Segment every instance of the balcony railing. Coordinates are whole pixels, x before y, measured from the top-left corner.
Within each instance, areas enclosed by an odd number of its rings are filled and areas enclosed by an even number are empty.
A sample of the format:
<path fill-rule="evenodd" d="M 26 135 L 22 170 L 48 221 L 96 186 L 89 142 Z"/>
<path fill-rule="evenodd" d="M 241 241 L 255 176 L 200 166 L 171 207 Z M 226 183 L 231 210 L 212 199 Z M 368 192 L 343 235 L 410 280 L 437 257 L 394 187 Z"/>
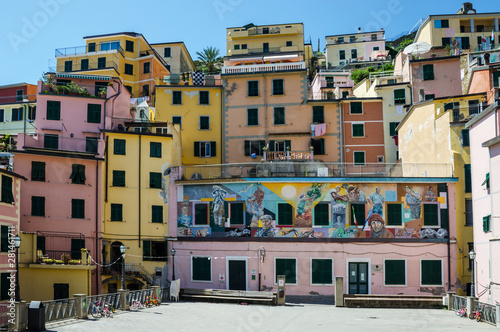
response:
<path fill-rule="evenodd" d="M 90 61 L 90 58 L 89 61 L 82 64 L 82 61 L 74 61 L 71 65 L 71 67 L 64 64 L 60 64 L 58 65 L 51 61 L 49 63 L 49 72 L 65 72 L 82 71 L 91 70 L 110 69 L 114 69 L 118 72 L 120 71 L 116 62 L 110 60 L 101 62 L 97 61 Z"/>
<path fill-rule="evenodd" d="M 10 96 L 1 96 L 0 99 L 0 104 L 10 104 L 19 103 L 19 104 L 31 102 L 36 102 L 36 95 L 14 95 Z"/>
<path fill-rule="evenodd" d="M 495 28 L 495 26 L 491 25 L 493 26 L 478 26 L 474 27 L 474 33 L 491 33 L 491 31 L 496 31 Z M 460 33 L 468 33 L 472 32 L 472 30 L 470 26 L 460 26 Z"/>
<path fill-rule="evenodd" d="M 109 43 L 102 43 L 95 46 L 95 50 L 89 50 L 88 45 L 71 47 L 63 48 L 59 48 L 55 50 L 55 57 L 61 57 L 75 55 L 92 54 L 98 52 L 117 52 L 124 56 L 124 52 L 123 48 L 119 45 L 113 45 L 111 49 L 109 49 Z"/>
<path fill-rule="evenodd" d="M 78 138 L 67 136 L 47 134 L 36 134 L 32 136 L 26 135 L 20 135 L 18 141 L 18 149 L 30 148 L 69 152 L 90 153 L 88 154 L 98 155 L 103 149 L 104 144 L 102 140 L 90 137 L 88 138 Z M 96 124 L 97 127 L 100 124 Z"/>
<path fill-rule="evenodd" d="M 467 107 L 457 107 L 451 108 L 447 111 L 452 111 L 452 121 L 454 122 L 467 121 L 469 120 L 471 116 L 474 116 L 481 113 L 488 106 L 486 106 L 482 104 L 478 104 L 476 105 L 471 105 Z"/>
<path fill-rule="evenodd" d="M 250 36 L 255 35 L 274 34 L 279 34 L 280 32 L 280 27 L 276 27 L 272 28 L 257 28 L 248 30 L 248 35 Z"/>
<path fill-rule="evenodd" d="M 280 151 L 278 152 L 275 151 L 271 152 L 266 152 L 265 154 L 266 158 L 264 158 L 268 161 L 275 161 L 282 160 L 280 161 L 289 160 L 312 160 L 313 158 L 313 152 L 311 151 Z"/>
<path fill-rule="evenodd" d="M 393 163 L 395 164 L 383 163 L 368 163 L 360 165 L 352 163 L 329 163 L 321 162 L 291 161 L 266 161 L 259 163 L 232 164 L 216 165 L 184 166 L 183 179 L 190 179 L 194 180 L 207 179 L 254 178 L 278 178 L 301 177 L 315 178 L 358 177 L 383 177 L 387 178 L 398 177 L 453 177 L 452 165 L 443 163 L 437 164 Z"/>
<path fill-rule="evenodd" d="M 264 64 L 253 65 L 231 66 L 224 66 L 222 69 L 222 74 L 240 74 L 255 73 L 268 72 L 289 71 L 304 70 L 306 69 L 305 62 L 296 62 L 294 63 L 286 63 Z"/>
<path fill-rule="evenodd" d="M 107 87 L 103 86 L 89 85 L 85 84 L 69 83 L 43 83 L 41 93 L 45 94 L 66 95 L 87 97 L 106 98 L 107 92 Z"/>

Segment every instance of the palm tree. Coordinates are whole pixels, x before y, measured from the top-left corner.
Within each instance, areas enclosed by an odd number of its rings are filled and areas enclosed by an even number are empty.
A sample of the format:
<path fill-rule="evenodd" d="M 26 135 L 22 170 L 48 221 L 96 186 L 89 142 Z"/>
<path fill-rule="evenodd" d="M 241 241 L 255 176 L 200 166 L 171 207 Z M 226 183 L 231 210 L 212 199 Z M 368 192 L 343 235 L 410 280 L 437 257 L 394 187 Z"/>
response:
<path fill-rule="evenodd" d="M 203 50 L 203 52 L 196 52 L 199 61 L 202 66 L 207 69 L 210 74 L 212 74 L 213 73 L 215 68 L 216 68 L 216 64 L 222 62 L 222 58 L 218 57 L 220 52 L 216 47 L 208 47 Z"/>

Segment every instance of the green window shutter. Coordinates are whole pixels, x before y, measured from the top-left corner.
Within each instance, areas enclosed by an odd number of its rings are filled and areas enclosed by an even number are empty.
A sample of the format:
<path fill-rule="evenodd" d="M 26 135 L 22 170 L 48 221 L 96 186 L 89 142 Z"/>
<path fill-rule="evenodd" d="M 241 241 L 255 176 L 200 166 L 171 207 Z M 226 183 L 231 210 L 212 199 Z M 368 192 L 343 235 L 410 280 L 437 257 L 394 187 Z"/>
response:
<path fill-rule="evenodd" d="M 45 134 L 44 137 L 44 148 L 49 149 L 58 149 L 58 135 L 49 134 Z"/>
<path fill-rule="evenodd" d="M 464 167 L 464 177 L 465 193 L 471 193 L 472 189 L 471 176 L 471 165 L 469 164 L 465 164 Z"/>
<path fill-rule="evenodd" d="M 209 205 L 207 204 L 195 204 L 195 217 L 194 224 L 197 225 L 207 225 L 209 224 L 208 215 L 208 209 Z"/>
<path fill-rule="evenodd" d="M 123 221 L 123 205 L 121 204 L 113 204 L 112 202 L 111 207 L 111 221 Z"/>
<path fill-rule="evenodd" d="M 258 125 L 258 109 L 247 109 L 247 125 L 252 126 Z"/>
<path fill-rule="evenodd" d="M 275 150 L 275 140 L 270 140 L 269 143 L 269 150 L 270 152 L 274 152 Z"/>
<path fill-rule="evenodd" d="M 0 283 L 1 287 L 0 294 L 0 300 L 5 300 L 10 299 L 9 293 L 10 287 L 10 279 L 7 279 L 12 275 L 9 273 L 1 273 L 0 276 Z"/>
<path fill-rule="evenodd" d="M 402 224 L 402 204 L 398 203 L 388 203 L 387 206 L 387 225 L 390 226 L 401 226 Z"/>
<path fill-rule="evenodd" d="M 195 281 L 211 281 L 211 259 L 208 257 L 192 257 L 192 280 Z"/>
<path fill-rule="evenodd" d="M 434 80 L 434 68 L 432 64 L 428 64 L 430 65 L 424 65 L 423 68 L 423 72 L 424 80 Z"/>
<path fill-rule="evenodd" d="M 263 156 L 263 149 L 266 145 L 266 141 L 264 140 L 260 140 L 258 141 L 259 143 L 259 150 L 257 155 L 262 156 Z"/>
<path fill-rule="evenodd" d="M 72 173 L 70 176 L 70 180 L 71 178 L 73 184 L 85 184 L 86 177 L 85 176 L 85 165 L 73 164 L 72 167 Z"/>
<path fill-rule="evenodd" d="M 106 68 L 106 57 L 99 57 L 98 60 L 98 69 L 101 69 Z"/>
<path fill-rule="evenodd" d="M 497 72 L 493 72 L 493 86 L 495 87 L 499 87 L 500 71 L 495 71 Z"/>
<path fill-rule="evenodd" d="M 324 123 L 324 106 L 313 106 L 313 123 Z"/>
<path fill-rule="evenodd" d="M 353 151 L 354 161 L 354 165 L 365 165 L 365 153 L 361 151 L 355 151 L 354 153 Z"/>
<path fill-rule="evenodd" d="M 180 91 L 173 91 L 172 100 L 172 104 L 178 105 L 182 104 L 182 92 Z"/>
<path fill-rule="evenodd" d="M 126 153 L 126 141 L 122 139 L 114 139 L 114 154 L 117 155 L 125 155 Z"/>
<path fill-rule="evenodd" d="M 274 80 L 273 81 L 273 95 L 283 95 L 284 93 L 284 83 L 283 79 L 276 79 Z"/>
<path fill-rule="evenodd" d="M 325 203 L 319 203 L 315 206 L 314 211 L 314 226 L 329 226 L 329 204 Z"/>
<path fill-rule="evenodd" d="M 231 202 L 230 205 L 230 213 L 231 217 L 230 221 L 231 225 L 244 225 L 244 203 L 235 203 Z"/>
<path fill-rule="evenodd" d="M 9 227 L 4 225 L 2 225 L 1 228 L 1 242 L 0 244 L 1 248 L 1 252 L 8 252 L 9 248 L 8 238 L 9 234 Z"/>
<path fill-rule="evenodd" d="M 209 103 L 209 92 L 207 91 L 200 91 L 199 94 L 199 104 L 206 105 L 210 104 Z"/>
<path fill-rule="evenodd" d="M 279 203 L 278 206 L 278 225 L 283 226 L 293 226 L 293 206 L 288 203 Z"/>
<path fill-rule="evenodd" d="M 469 129 L 464 129 L 461 131 L 462 137 L 462 146 L 466 147 L 470 146 L 469 135 Z"/>
<path fill-rule="evenodd" d="M 250 141 L 244 141 L 244 148 L 245 156 L 250 156 Z"/>
<path fill-rule="evenodd" d="M 200 155 L 200 142 L 194 142 L 194 155 L 195 157 L 199 157 Z"/>
<path fill-rule="evenodd" d="M 125 64 L 124 71 L 125 74 L 129 75 L 133 75 L 133 65 L 129 64 Z"/>
<path fill-rule="evenodd" d="M 285 151 L 287 148 L 291 149 L 291 140 L 285 140 L 284 144 L 285 146 Z"/>
<path fill-rule="evenodd" d="M 404 105 L 406 102 L 406 93 L 405 95 L 406 90 L 404 89 L 398 89 L 394 90 L 394 101 L 395 105 Z"/>
<path fill-rule="evenodd" d="M 150 157 L 159 158 L 161 158 L 162 154 L 162 144 L 159 142 L 150 142 Z"/>
<path fill-rule="evenodd" d="M 332 259 L 312 259 L 311 268 L 311 274 L 312 284 L 333 284 L 333 277 L 332 273 L 333 273 L 332 269 L 333 263 Z"/>
<path fill-rule="evenodd" d="M 87 117 L 87 122 L 90 123 L 100 123 L 101 121 L 101 105 L 99 104 L 88 104 Z"/>
<path fill-rule="evenodd" d="M 85 217 L 85 200 L 81 199 L 72 199 L 72 215 L 71 217 L 75 219 L 84 219 Z"/>
<path fill-rule="evenodd" d="M 277 276 L 280 275 L 285 275 L 285 282 L 293 284 L 297 283 L 296 266 L 296 259 L 282 259 L 276 258 L 275 263 L 276 267 L 275 274 L 275 281 L 277 284 Z"/>
<path fill-rule="evenodd" d="M 363 226 L 366 219 L 365 208 L 365 204 L 351 204 L 350 207 L 350 224 L 351 226 L 355 226 L 357 220 L 357 225 L 359 226 Z"/>
<path fill-rule="evenodd" d="M 216 155 L 216 143 L 215 141 L 211 141 L 210 143 L 211 149 L 211 157 L 215 157 Z"/>
<path fill-rule="evenodd" d="M 438 226 L 439 224 L 438 211 L 438 204 L 423 204 L 424 224 L 424 226 Z"/>
<path fill-rule="evenodd" d="M 126 40 L 126 49 L 125 47 L 126 52 L 134 52 L 134 42 L 132 41 Z"/>
<path fill-rule="evenodd" d="M 199 129 L 202 130 L 209 130 L 210 128 L 209 118 L 210 119 L 208 116 L 200 116 L 199 121 Z"/>
<path fill-rule="evenodd" d="M 405 266 L 405 260 L 385 260 L 384 265 L 384 274 L 385 278 L 384 285 L 406 285 Z"/>
<path fill-rule="evenodd" d="M 275 107 L 274 110 L 274 125 L 284 125 L 285 123 L 285 109 L 282 107 Z"/>
<path fill-rule="evenodd" d="M 352 124 L 352 137 L 364 137 L 364 124 Z"/>
<path fill-rule="evenodd" d="M 400 122 L 390 122 L 389 126 L 390 132 L 390 136 L 396 136 L 397 134 L 397 133 L 396 129 Z"/>
<path fill-rule="evenodd" d="M 95 52 L 95 48 L 96 44 L 94 43 L 89 43 L 88 46 L 88 52 Z"/>
<path fill-rule="evenodd" d="M 442 285 L 442 281 L 441 260 L 421 260 L 421 285 Z"/>
<path fill-rule="evenodd" d="M 489 232 L 490 230 L 490 217 L 492 216 L 485 216 L 487 217 L 483 217 L 483 232 Z"/>
<path fill-rule="evenodd" d="M 258 81 L 248 81 L 247 84 L 247 96 L 258 96 L 259 94 L 259 92 Z"/>
<path fill-rule="evenodd" d="M 39 162 L 33 161 L 32 163 L 31 176 L 31 180 L 34 181 L 45 181 L 45 162 Z"/>
<path fill-rule="evenodd" d="M 143 65 L 143 73 L 145 74 L 150 73 L 150 62 L 145 62 Z"/>
<path fill-rule="evenodd" d="M 156 188 L 161 189 L 162 185 L 162 174 L 157 172 L 150 172 L 150 188 Z"/>
<path fill-rule="evenodd" d="M 163 223 L 163 206 L 152 205 L 152 223 Z"/>
<path fill-rule="evenodd" d="M 490 186 L 490 173 L 487 173 L 485 179 L 481 185 L 481 186 L 486 185 L 486 189 L 489 190 Z"/>
<path fill-rule="evenodd" d="M 143 261 L 150 261 L 152 260 L 151 255 L 151 241 L 147 240 L 143 240 Z"/>
<path fill-rule="evenodd" d="M 61 102 L 59 101 L 47 101 L 47 112 L 46 119 L 49 120 L 60 120 L 60 108 Z"/>
<path fill-rule="evenodd" d="M 1 196 L 1 201 L 5 203 L 11 204 L 14 202 L 13 189 L 13 181 L 11 177 L 4 175 L 2 175 L 2 180 L 1 185 L 2 183 Z"/>
<path fill-rule="evenodd" d="M 362 114 L 363 112 L 362 102 L 351 102 L 350 105 L 350 113 L 353 114 Z"/>
<path fill-rule="evenodd" d="M 45 197 L 36 196 L 32 196 L 32 216 L 45 216 Z"/>
<path fill-rule="evenodd" d="M 125 187 L 125 171 L 119 170 L 113 170 L 113 180 L 112 178 L 113 184 L 111 184 L 115 187 Z"/>

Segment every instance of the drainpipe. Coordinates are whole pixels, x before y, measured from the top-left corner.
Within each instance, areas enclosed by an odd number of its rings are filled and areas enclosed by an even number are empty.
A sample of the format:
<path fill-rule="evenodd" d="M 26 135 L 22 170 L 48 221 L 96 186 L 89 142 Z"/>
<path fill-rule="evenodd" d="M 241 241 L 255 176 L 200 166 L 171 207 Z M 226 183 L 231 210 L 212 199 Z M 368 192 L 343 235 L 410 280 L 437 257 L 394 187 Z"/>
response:
<path fill-rule="evenodd" d="M 99 234 L 98 230 L 99 222 L 99 211 L 98 207 L 99 201 L 98 195 L 99 191 L 98 180 L 98 176 L 99 162 L 100 161 L 96 160 L 96 175 L 95 173 L 96 178 L 95 183 L 96 183 L 95 194 L 95 223 L 96 231 L 95 240 L 95 244 L 96 254 L 95 252 L 96 261 L 99 262 Z M 99 283 L 100 271 L 97 267 L 96 270 L 96 294 L 99 294 Z"/>
<path fill-rule="evenodd" d="M 139 140 L 138 159 L 139 163 L 138 168 L 139 168 L 138 179 L 138 208 L 138 216 L 139 214 L 138 223 L 138 242 L 139 249 L 141 246 L 141 173 L 141 150 L 142 144 L 141 142 L 142 134 L 139 134 Z"/>
<path fill-rule="evenodd" d="M 264 91 L 263 90 L 264 97 L 264 101 L 265 119 L 265 134 L 266 146 L 268 143 L 268 118 L 267 101 L 267 97 L 266 78 L 264 73 L 263 76 L 263 83 Z"/>
<path fill-rule="evenodd" d="M 344 132 L 343 113 L 343 104 L 340 100 L 339 102 L 339 106 L 340 122 L 339 126 L 340 142 L 340 147 L 339 145 L 340 153 L 340 164 L 341 176 L 343 176 L 343 165 L 344 157 L 343 159 L 344 154 L 344 150 L 343 145 L 344 147 L 343 138 Z"/>
<path fill-rule="evenodd" d="M 108 171 L 109 167 L 108 158 L 109 138 L 109 136 L 105 136 L 105 149 L 104 153 L 105 163 L 105 196 L 104 200 L 107 204 L 108 200 L 108 186 L 109 180 Z"/>

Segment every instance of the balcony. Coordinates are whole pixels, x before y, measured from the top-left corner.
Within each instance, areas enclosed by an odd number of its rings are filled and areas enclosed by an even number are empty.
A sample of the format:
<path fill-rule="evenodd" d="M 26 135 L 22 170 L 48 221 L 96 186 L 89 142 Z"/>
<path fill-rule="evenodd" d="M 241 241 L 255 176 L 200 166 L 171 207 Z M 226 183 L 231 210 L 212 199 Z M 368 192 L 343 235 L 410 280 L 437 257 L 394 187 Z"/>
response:
<path fill-rule="evenodd" d="M 18 104 L 20 105 L 24 103 L 32 103 L 36 102 L 36 95 L 13 95 L 9 96 L 1 96 L 0 99 L 0 104 Z"/>
<path fill-rule="evenodd" d="M 224 66 L 222 69 L 222 75 L 235 74 L 248 74 L 268 72 L 293 71 L 306 70 L 305 62 L 296 62 L 294 63 L 285 63 L 263 64 L 252 65 L 232 66 Z"/>
<path fill-rule="evenodd" d="M 481 113 L 487 106 L 479 103 L 476 105 L 470 105 L 467 107 L 455 107 L 448 109 L 444 109 L 445 112 L 449 110 L 451 110 L 451 116 L 452 122 L 464 122 L 468 121 L 473 117 L 476 115 Z"/>
<path fill-rule="evenodd" d="M 87 97 L 100 98 L 105 99 L 107 94 L 107 87 L 93 85 L 83 84 L 77 84 L 72 82 L 70 83 L 43 83 L 41 89 L 39 93 L 46 94 L 59 95 L 76 96 Z"/>
<path fill-rule="evenodd" d="M 183 166 L 183 179 L 202 180 L 245 178 L 266 178 L 275 179 L 295 177 L 296 178 L 327 178 L 350 177 L 371 178 L 375 177 L 384 178 L 390 178 L 409 177 L 413 178 L 428 177 L 453 177 L 452 165 L 442 163 L 438 164 L 392 163 L 368 163 L 364 164 L 344 163 L 329 163 L 317 161 L 287 161 L 265 161 L 258 163 L 248 163 L 215 165 Z"/>
<path fill-rule="evenodd" d="M 96 52 L 105 53 L 115 53 L 117 52 L 124 56 L 124 52 L 123 48 L 119 45 L 110 45 L 110 43 L 103 43 L 94 46 L 97 47 L 93 50 L 89 49 L 89 45 L 80 46 L 63 48 L 59 48 L 55 50 L 55 57 L 64 57 L 73 56 L 90 55 L 98 53 Z M 99 50 L 96 49 L 99 48 Z"/>
<path fill-rule="evenodd" d="M 104 141 L 96 138 L 98 137 L 77 138 L 55 134 L 36 134 L 32 136 L 28 135 L 20 134 L 18 138 L 18 149 L 37 149 L 56 152 L 72 152 L 88 154 L 96 156 L 102 153 L 104 146 Z M 61 122 L 59 128 L 47 129 L 49 128 L 40 128 L 43 130 L 50 130 L 59 131 L 64 130 Z M 100 125 L 97 123 L 96 128 Z"/>
<path fill-rule="evenodd" d="M 57 64 L 52 61 L 49 61 L 49 71 L 52 72 L 58 72 L 56 73 L 67 72 L 82 71 L 95 70 L 114 69 L 119 74 L 119 69 L 117 63 L 111 60 L 103 61 L 94 61 L 90 59 L 78 59 L 81 61 L 72 61 L 71 65 L 67 65 L 63 63 L 61 64 Z"/>
<path fill-rule="evenodd" d="M 312 151 L 274 151 L 270 152 L 265 152 L 264 156 L 265 156 L 264 160 L 271 161 L 302 160 L 306 160 L 308 161 L 313 160 L 314 155 Z"/>

